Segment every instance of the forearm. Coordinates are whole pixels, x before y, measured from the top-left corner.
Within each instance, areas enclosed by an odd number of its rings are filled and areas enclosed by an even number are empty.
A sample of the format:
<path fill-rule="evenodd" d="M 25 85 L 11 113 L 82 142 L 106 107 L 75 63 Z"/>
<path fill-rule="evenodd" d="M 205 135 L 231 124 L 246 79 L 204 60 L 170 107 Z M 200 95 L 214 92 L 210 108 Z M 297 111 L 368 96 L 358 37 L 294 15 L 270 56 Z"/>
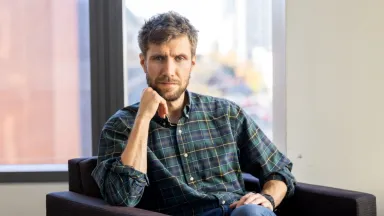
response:
<path fill-rule="evenodd" d="M 126 146 L 126 147 L 121 156 L 121 160 L 124 165 L 130 166 L 139 171 L 145 174 L 147 173 L 147 146 L 148 136 L 149 124 L 150 120 L 140 117 L 142 116 L 137 116 Z"/>
<path fill-rule="evenodd" d="M 263 187 L 262 192 L 263 193 L 271 195 L 274 199 L 275 203 L 275 207 L 277 207 L 282 201 L 286 195 L 287 191 L 287 186 L 283 181 L 275 180 L 270 180 L 265 183 Z"/>

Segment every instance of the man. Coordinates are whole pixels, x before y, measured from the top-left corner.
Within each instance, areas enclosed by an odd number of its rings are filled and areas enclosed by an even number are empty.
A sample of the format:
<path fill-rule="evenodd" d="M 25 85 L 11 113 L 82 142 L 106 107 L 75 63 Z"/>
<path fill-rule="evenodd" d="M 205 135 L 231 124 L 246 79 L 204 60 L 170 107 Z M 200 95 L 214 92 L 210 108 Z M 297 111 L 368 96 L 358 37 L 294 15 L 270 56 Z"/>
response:
<path fill-rule="evenodd" d="M 146 75 L 148 86 L 142 93 L 141 102 L 124 108 L 114 114 L 106 123 L 101 132 L 98 163 L 92 174 L 100 188 L 103 198 L 112 205 L 127 206 L 135 206 L 141 201 L 151 210 L 173 215 L 275 215 L 273 211 L 284 198 L 293 195 L 295 180 L 291 173 L 292 164 L 268 139 L 252 119 L 236 104 L 227 100 L 198 94 L 187 91 L 191 72 L 196 63 L 197 31 L 185 17 L 173 12 L 168 12 L 153 17 L 142 26 L 138 38 L 141 51 L 140 62 Z M 261 193 L 245 191 L 242 172 L 250 173 L 259 178 L 262 185 Z M 149 201 L 142 200 L 144 192 L 150 194 Z"/>

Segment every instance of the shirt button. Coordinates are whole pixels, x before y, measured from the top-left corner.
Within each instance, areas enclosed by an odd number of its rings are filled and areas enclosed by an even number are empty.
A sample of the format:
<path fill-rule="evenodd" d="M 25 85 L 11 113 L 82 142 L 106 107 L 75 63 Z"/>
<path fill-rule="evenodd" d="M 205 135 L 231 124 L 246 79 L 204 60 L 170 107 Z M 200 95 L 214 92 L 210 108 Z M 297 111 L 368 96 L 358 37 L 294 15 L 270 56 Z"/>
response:
<path fill-rule="evenodd" d="M 190 181 L 193 181 L 195 179 L 192 177 L 190 177 Z"/>
<path fill-rule="evenodd" d="M 225 203 L 224 199 L 222 202 L 223 206 Z"/>
<path fill-rule="evenodd" d="M 181 134 L 182 132 L 182 130 L 177 131 Z"/>
<path fill-rule="evenodd" d="M 185 152 L 184 157 L 188 157 L 188 154 L 186 153 Z"/>

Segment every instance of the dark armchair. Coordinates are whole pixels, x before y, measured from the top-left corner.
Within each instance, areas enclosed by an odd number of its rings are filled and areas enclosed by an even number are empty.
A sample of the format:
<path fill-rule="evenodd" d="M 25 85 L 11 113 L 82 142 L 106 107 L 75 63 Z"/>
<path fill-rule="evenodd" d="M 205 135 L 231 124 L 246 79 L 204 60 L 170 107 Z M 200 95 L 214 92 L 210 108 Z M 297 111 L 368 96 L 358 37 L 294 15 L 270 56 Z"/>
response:
<path fill-rule="evenodd" d="M 145 200 L 142 200 L 136 208 L 128 207 L 120 207 L 112 206 L 103 201 L 97 185 L 91 176 L 92 171 L 96 165 L 97 159 L 95 156 L 90 158 L 78 158 L 69 160 L 69 191 L 48 193 L 46 197 L 46 215 L 49 216 L 94 216 L 131 216 L 138 215 L 159 216 L 164 214 L 153 212 L 146 210 Z M 298 183 L 294 196 L 282 203 L 277 213 L 278 216 L 285 216 L 289 215 L 296 216 L 337 216 L 341 215 L 346 216 L 376 216 L 376 200 L 375 196 L 365 193 L 307 184 L 302 183 Z M 256 188 L 260 189 L 258 180 L 249 174 L 244 174 L 245 181 L 247 189 L 252 190 Z"/>

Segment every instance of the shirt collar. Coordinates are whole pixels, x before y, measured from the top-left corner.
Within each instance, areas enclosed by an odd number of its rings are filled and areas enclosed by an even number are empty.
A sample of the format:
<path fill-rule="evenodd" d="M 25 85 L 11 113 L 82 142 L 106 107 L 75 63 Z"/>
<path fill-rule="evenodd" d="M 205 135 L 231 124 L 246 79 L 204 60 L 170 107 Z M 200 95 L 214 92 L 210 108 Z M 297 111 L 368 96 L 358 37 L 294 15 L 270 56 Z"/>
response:
<path fill-rule="evenodd" d="M 189 118 L 189 114 L 190 114 L 191 107 L 193 103 L 192 97 L 192 93 L 190 91 L 186 90 L 185 92 L 185 96 L 187 96 L 188 103 L 187 101 L 187 103 L 183 109 L 183 116 L 187 118 Z"/>

